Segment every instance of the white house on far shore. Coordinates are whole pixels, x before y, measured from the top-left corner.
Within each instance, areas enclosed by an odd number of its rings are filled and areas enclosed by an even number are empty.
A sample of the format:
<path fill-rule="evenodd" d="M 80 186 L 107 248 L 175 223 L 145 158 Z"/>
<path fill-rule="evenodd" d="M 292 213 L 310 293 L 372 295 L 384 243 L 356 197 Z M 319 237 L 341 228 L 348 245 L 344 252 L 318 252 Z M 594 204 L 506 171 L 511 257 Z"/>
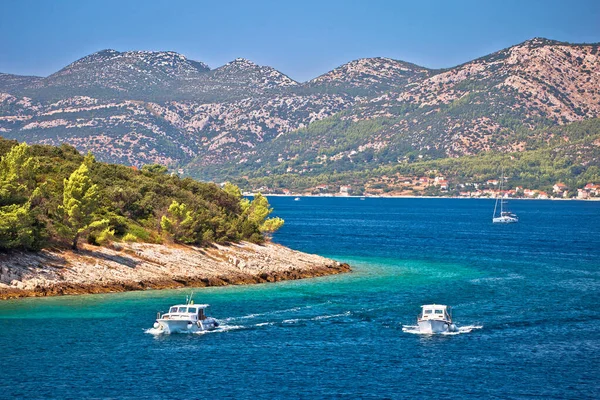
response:
<path fill-rule="evenodd" d="M 349 196 L 349 193 L 351 189 L 351 186 L 340 186 L 340 192 L 339 190 L 340 195 L 345 196 Z"/>

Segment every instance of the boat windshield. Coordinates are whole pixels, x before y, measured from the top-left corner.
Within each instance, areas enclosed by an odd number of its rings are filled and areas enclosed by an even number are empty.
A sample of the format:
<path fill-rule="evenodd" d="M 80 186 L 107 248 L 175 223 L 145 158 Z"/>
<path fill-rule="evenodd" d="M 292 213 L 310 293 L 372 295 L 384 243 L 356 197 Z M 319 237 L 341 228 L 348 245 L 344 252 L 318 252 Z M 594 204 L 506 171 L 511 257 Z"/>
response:
<path fill-rule="evenodd" d="M 194 307 L 190 307 L 189 309 L 188 307 L 188 313 L 196 314 L 197 310 L 198 309 Z"/>
<path fill-rule="evenodd" d="M 181 313 L 186 313 L 187 311 L 187 307 L 179 307 L 178 312 Z"/>
<path fill-rule="evenodd" d="M 169 311 L 171 313 L 176 313 L 177 311 L 177 307 L 171 307 Z"/>
<path fill-rule="evenodd" d="M 435 308 L 431 309 L 424 309 L 423 312 L 423 318 L 429 318 L 433 317 L 437 318 L 441 316 L 445 317 L 447 314 L 445 310 L 440 308 Z"/>

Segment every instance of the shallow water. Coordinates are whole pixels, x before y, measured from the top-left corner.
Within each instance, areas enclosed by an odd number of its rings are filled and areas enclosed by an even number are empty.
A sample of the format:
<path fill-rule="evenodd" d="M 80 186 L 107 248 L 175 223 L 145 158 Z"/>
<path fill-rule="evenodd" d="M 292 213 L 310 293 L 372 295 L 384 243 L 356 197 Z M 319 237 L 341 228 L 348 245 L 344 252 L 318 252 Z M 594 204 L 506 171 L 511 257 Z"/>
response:
<path fill-rule="evenodd" d="M 503 226 L 491 224 L 492 200 L 304 198 L 299 201 L 284 197 L 269 199 L 286 224 L 274 239 L 288 246 L 349 262 L 355 268 L 351 274 L 274 284 L 200 289 L 195 290 L 195 301 L 211 303 L 210 314 L 223 322 L 218 330 L 200 335 L 151 335 L 155 313 L 183 300 L 190 290 L 153 291 L 0 302 L 0 339 L 2 346 L 0 365 L 1 398 L 197 398 L 205 395 L 230 398 L 422 398 L 426 397 L 487 398 L 595 398 L 599 390 L 600 356 L 600 203 L 582 202 L 516 201 L 510 203 L 522 222 Z M 432 302 L 453 305 L 455 324 L 464 331 L 454 335 L 412 335 L 420 305 Z"/>

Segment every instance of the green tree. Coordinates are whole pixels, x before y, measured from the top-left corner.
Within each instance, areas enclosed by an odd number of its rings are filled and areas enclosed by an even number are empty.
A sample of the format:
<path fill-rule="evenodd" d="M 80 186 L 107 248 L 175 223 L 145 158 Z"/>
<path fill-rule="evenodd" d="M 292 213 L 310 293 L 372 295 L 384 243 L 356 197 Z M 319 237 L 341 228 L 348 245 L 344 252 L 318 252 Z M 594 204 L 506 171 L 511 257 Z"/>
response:
<path fill-rule="evenodd" d="M 267 198 L 260 193 L 257 193 L 254 198 L 249 204 L 249 205 L 245 210 L 246 215 L 248 220 L 254 223 L 259 226 L 262 224 L 267 217 L 273 210 L 270 206 Z"/>
<path fill-rule="evenodd" d="M 228 182 L 224 184 L 223 190 L 227 193 L 239 200 L 241 200 L 242 196 L 242 193 L 240 188 L 234 184 Z"/>
<path fill-rule="evenodd" d="M 248 209 L 250 205 L 250 201 L 242 196 L 242 192 L 240 188 L 234 184 L 227 182 L 223 188 L 224 191 L 237 199 L 239 203 L 243 213 L 244 212 Z"/>
<path fill-rule="evenodd" d="M 148 172 L 154 174 L 165 174 L 168 172 L 168 168 L 165 166 L 158 164 L 147 164 L 143 166 L 142 167 L 142 171 Z"/>
<path fill-rule="evenodd" d="M 82 233 L 92 229 L 99 229 L 103 225 L 107 225 L 107 221 L 94 221 L 94 214 L 99 202 L 99 191 L 97 185 L 93 184 L 89 176 L 89 170 L 85 161 L 68 178 L 64 180 L 63 203 L 60 210 L 64 213 L 65 222 L 68 232 L 72 240 L 72 248 L 77 250 L 78 241 Z"/>
<path fill-rule="evenodd" d="M 278 217 L 273 217 L 275 218 L 270 218 L 266 219 L 260 227 L 261 232 L 265 232 L 266 233 L 271 234 L 278 230 L 279 229 L 284 225 L 284 221 L 282 218 Z"/>
<path fill-rule="evenodd" d="M 193 214 L 184 203 L 180 203 L 174 200 L 169 207 L 167 215 L 162 216 L 161 223 L 161 228 L 173 236 L 174 240 L 185 243 L 193 243 L 197 241 L 193 232 L 194 217 Z"/>
<path fill-rule="evenodd" d="M 12 205 L 0 207 L 0 249 L 5 250 L 18 248 L 31 249 L 36 248 L 36 233 L 33 227 L 33 222 L 30 213 L 30 206 L 27 202 L 25 205 Z"/>
<path fill-rule="evenodd" d="M 39 206 L 41 189 L 36 189 L 36 174 L 38 170 L 38 164 L 36 159 L 30 155 L 30 147 L 24 143 L 12 147 L 0 160 L 0 249 L 10 249 L 15 248 L 32 249 L 37 248 L 41 245 L 39 236 L 41 226 L 36 219 L 39 210 L 32 210 L 32 202 Z"/>
<path fill-rule="evenodd" d="M 271 208 L 267 198 L 258 192 L 244 211 L 247 215 L 247 219 L 258 226 L 261 232 L 273 233 L 283 226 L 284 220 L 280 218 L 266 218 L 272 213 L 273 209 Z"/>
<path fill-rule="evenodd" d="M 36 160 L 29 155 L 29 147 L 26 142 L 12 147 L 10 151 L 0 159 L 0 206 L 9 204 L 22 203 L 26 202 L 29 195 L 35 187 L 35 178 L 38 167 Z"/>

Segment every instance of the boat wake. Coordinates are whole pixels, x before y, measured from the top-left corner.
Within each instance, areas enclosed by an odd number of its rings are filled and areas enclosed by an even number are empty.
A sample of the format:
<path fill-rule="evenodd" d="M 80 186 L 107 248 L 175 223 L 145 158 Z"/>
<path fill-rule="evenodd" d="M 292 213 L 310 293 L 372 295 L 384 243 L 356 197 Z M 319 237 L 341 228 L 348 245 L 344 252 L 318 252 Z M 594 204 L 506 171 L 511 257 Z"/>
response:
<path fill-rule="evenodd" d="M 298 307 L 261 313 L 255 313 L 237 317 L 231 317 L 220 320 L 223 321 L 234 321 L 241 320 L 252 319 L 260 317 L 296 312 L 303 310 L 309 309 L 327 304 L 330 302 L 326 302 L 324 303 L 318 304 Z"/>
<path fill-rule="evenodd" d="M 512 273 L 504 277 L 490 277 L 473 279 L 468 282 L 475 284 L 492 283 L 508 281 L 517 280 L 522 280 L 526 278 L 522 275 Z"/>
<path fill-rule="evenodd" d="M 346 316 L 352 315 L 350 311 L 346 311 L 346 312 L 338 314 L 326 315 L 317 316 L 310 319 L 311 320 L 320 320 L 334 318 Z"/>
<path fill-rule="evenodd" d="M 466 333 L 470 333 L 474 330 L 481 329 L 484 327 L 481 325 L 469 325 L 462 327 L 457 327 L 457 331 L 451 332 L 444 332 L 438 334 L 440 335 L 457 335 Z M 420 332 L 418 325 L 404 325 L 402 328 L 403 332 L 420 335 L 425 335 L 429 336 L 434 335 L 431 333 L 424 333 Z"/>
<path fill-rule="evenodd" d="M 182 332 L 184 334 L 201 334 L 224 332 L 235 330 L 240 330 L 260 328 L 268 326 L 286 326 L 305 323 L 312 321 L 320 321 L 350 316 L 352 313 L 348 311 L 342 313 L 318 315 L 309 317 L 301 318 L 283 319 L 260 322 L 253 324 L 248 324 L 241 321 L 243 321 L 267 315 L 274 315 L 286 312 L 296 312 L 307 308 L 311 308 L 311 306 L 299 307 L 293 309 L 283 310 L 260 314 L 252 314 L 240 317 L 225 318 L 217 328 L 208 331 Z M 148 334 L 157 335 L 169 334 L 162 329 L 150 328 L 143 331 Z M 238 324 L 243 322 L 243 325 Z"/>

